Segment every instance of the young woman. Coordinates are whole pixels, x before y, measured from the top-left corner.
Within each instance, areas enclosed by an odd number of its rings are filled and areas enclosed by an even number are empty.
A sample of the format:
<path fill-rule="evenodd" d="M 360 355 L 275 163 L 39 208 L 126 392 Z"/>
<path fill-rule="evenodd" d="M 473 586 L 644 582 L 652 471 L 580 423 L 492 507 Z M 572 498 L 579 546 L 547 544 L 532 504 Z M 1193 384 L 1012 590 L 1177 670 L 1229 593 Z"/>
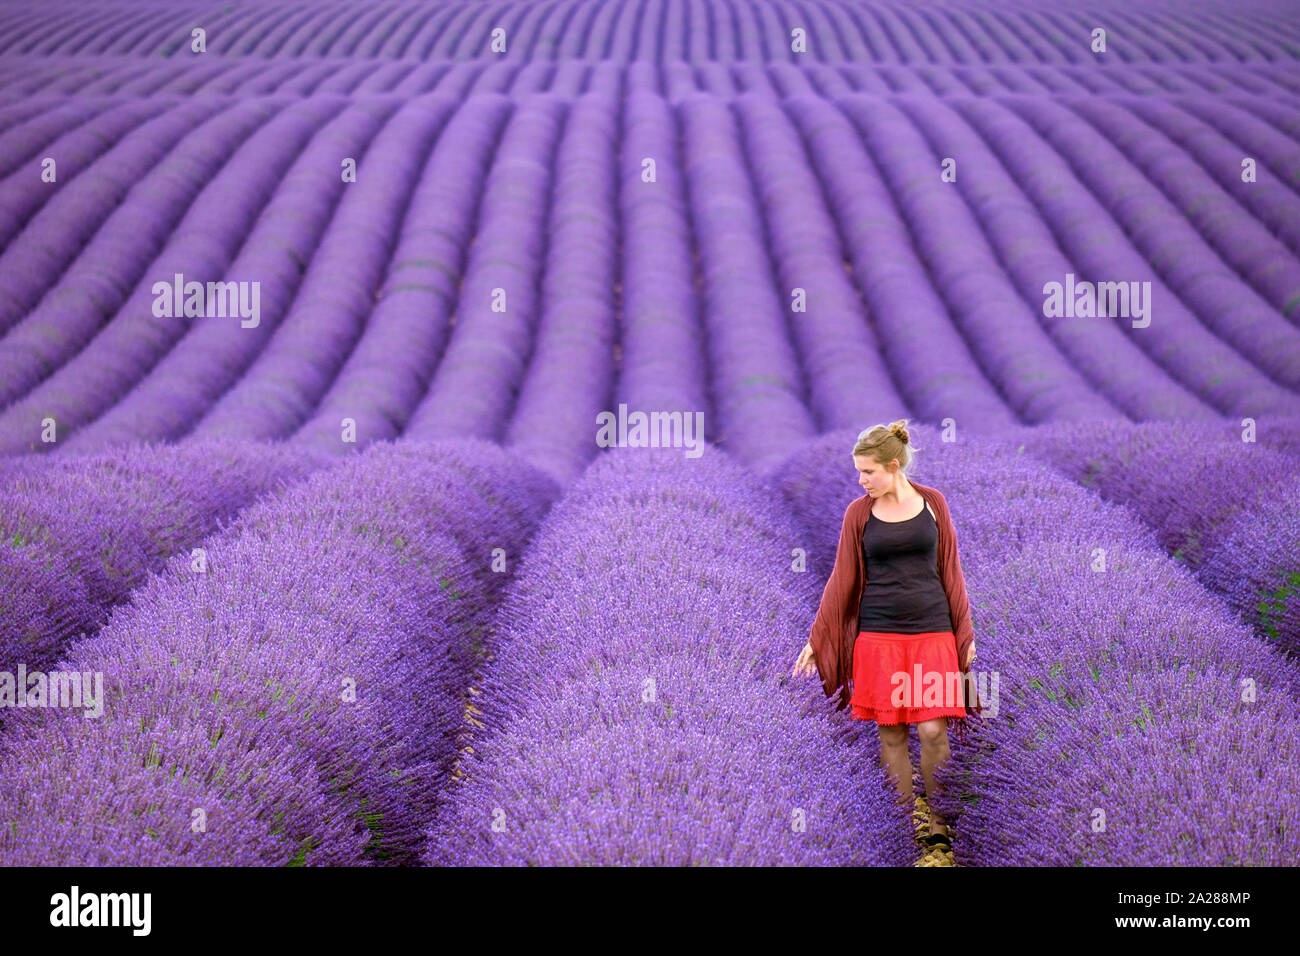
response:
<path fill-rule="evenodd" d="M 903 805 L 913 803 L 912 767 L 908 746 L 908 726 L 915 723 L 921 744 L 921 766 L 931 810 L 929 834 L 921 841 L 928 846 L 951 847 L 945 823 L 934 809 L 935 769 L 949 758 L 947 720 L 955 719 L 959 733 L 965 718 L 979 710 L 972 683 L 965 678 L 976 651 L 953 525 L 944 497 L 937 490 L 908 480 L 903 471 L 911 459 L 905 419 L 863 431 L 854 445 L 853 458 L 864 494 L 846 508 L 834 569 L 826 585 L 809 641 L 795 663 L 794 676 L 820 671 L 827 697 L 852 681 L 851 710 L 853 719 L 877 721 L 883 764 L 894 778 Z"/>

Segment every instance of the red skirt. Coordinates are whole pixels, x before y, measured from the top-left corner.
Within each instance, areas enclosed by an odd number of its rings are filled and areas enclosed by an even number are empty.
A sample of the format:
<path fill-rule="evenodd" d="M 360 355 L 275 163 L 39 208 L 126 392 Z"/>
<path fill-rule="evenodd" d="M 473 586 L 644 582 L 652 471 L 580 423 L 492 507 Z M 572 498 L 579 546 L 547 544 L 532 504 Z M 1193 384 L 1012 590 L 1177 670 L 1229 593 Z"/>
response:
<path fill-rule="evenodd" d="M 944 716 L 965 718 L 962 674 L 958 664 L 956 638 L 951 631 L 910 634 L 862 631 L 856 638 L 852 660 L 853 686 L 850 702 L 853 719 L 874 720 L 880 725 L 909 724 Z"/>

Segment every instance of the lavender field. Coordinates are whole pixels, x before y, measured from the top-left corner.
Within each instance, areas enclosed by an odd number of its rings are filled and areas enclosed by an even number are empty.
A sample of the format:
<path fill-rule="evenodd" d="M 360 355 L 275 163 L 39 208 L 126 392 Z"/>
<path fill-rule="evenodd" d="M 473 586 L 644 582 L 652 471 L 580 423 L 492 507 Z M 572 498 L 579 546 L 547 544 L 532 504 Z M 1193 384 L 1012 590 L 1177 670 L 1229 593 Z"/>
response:
<path fill-rule="evenodd" d="M 1281 0 L 890 2 L 866 0 L 297 0 L 208 5 L 179 0 L 0 0 L 0 865 L 193 866 L 1284 866 L 1300 864 L 1300 9 Z M 957 530 L 981 671 L 995 681 L 994 705 L 955 738 L 936 804 L 955 836 L 951 853 L 923 858 L 879 756 L 876 725 L 835 709 L 816 677 L 792 676 L 832 568 L 846 507 L 861 494 L 851 452 L 861 430 L 905 418 L 918 457 L 908 476 L 944 494 Z"/>

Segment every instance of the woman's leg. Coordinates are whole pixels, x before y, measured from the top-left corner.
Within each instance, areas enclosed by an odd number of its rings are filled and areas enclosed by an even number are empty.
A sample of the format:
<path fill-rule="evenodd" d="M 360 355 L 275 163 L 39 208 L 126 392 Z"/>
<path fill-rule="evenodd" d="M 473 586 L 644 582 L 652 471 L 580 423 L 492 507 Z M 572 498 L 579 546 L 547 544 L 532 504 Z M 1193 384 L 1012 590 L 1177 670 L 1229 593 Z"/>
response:
<path fill-rule="evenodd" d="M 908 746 L 908 724 L 878 725 L 882 764 L 895 779 L 900 801 L 905 807 L 911 807 L 914 801 L 912 778 L 912 766 Z"/>
<path fill-rule="evenodd" d="M 930 814 L 930 833 L 947 833 L 947 828 L 936 808 L 933 798 L 938 789 L 935 779 L 935 768 L 949 759 L 950 754 L 947 730 L 947 718 L 942 716 L 930 720 L 919 722 L 917 726 L 921 749 L 921 770 L 925 784 Z"/>

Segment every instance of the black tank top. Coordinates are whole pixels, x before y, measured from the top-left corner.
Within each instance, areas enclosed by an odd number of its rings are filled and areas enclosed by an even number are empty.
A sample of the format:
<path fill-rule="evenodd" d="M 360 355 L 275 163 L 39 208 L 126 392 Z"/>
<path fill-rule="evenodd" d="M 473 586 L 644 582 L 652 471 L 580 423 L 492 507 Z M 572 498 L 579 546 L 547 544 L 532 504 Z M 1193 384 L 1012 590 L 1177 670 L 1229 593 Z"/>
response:
<path fill-rule="evenodd" d="M 920 513 L 911 519 L 890 523 L 870 514 L 864 527 L 862 542 L 867 578 L 860 604 L 859 630 L 910 634 L 952 630 L 950 608 L 936 567 L 938 528 L 924 501 Z"/>

